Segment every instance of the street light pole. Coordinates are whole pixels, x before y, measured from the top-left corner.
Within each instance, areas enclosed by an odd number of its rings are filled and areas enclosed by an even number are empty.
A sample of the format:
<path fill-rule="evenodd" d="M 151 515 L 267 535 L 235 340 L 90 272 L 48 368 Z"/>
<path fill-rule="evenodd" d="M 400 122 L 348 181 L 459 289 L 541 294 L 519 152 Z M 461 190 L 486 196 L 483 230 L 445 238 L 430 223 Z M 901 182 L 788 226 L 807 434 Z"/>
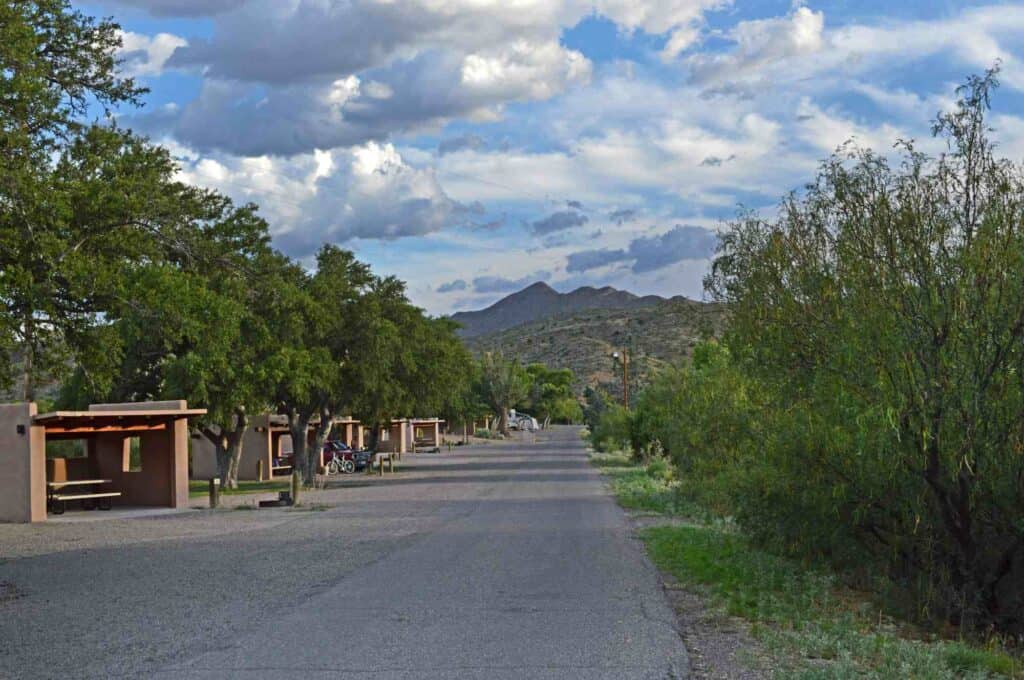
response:
<path fill-rule="evenodd" d="M 623 394 L 624 407 L 629 410 L 629 384 L 628 380 L 629 360 L 629 356 L 628 349 L 624 348 L 623 349 L 621 354 L 617 351 L 612 354 L 613 359 L 620 362 L 622 366 Z"/>

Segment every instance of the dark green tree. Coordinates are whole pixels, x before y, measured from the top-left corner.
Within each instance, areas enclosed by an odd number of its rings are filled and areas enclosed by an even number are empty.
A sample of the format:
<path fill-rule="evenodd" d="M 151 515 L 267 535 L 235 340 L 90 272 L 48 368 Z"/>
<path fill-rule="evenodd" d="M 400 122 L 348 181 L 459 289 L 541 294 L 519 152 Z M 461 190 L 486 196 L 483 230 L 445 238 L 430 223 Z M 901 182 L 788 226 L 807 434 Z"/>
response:
<path fill-rule="evenodd" d="M 1024 631 L 1024 540 L 1019 511 L 1024 505 L 1024 419 L 1024 172 L 1019 165 L 996 157 L 986 120 L 996 72 L 969 79 L 954 111 L 938 116 L 933 131 L 949 145 L 945 154 L 931 159 L 904 142 L 902 163 L 894 168 L 881 156 L 851 146 L 824 163 L 818 178 L 803 195 L 787 199 L 777 220 L 742 218 L 728 229 L 708 284 L 715 297 L 730 304 L 730 326 L 726 340 L 735 357 L 772 392 L 772 428 L 759 457 L 753 459 L 744 522 L 764 540 L 815 555 L 864 563 L 868 556 L 920 596 L 924 608 L 966 626 L 992 625 L 1007 631 Z"/>
<path fill-rule="evenodd" d="M 492 409 L 497 419 L 497 428 L 500 433 L 507 435 L 509 431 L 509 410 L 528 396 L 531 379 L 518 360 L 505 358 L 501 352 L 487 352 L 481 357 L 477 388 L 480 399 Z"/>
<path fill-rule="evenodd" d="M 526 371 L 530 384 L 528 396 L 521 405 L 522 409 L 537 418 L 546 425 L 551 422 L 570 423 L 577 423 L 582 421 L 582 410 L 573 390 L 575 377 L 571 369 L 549 369 L 545 364 L 536 363 L 526 366 Z"/>

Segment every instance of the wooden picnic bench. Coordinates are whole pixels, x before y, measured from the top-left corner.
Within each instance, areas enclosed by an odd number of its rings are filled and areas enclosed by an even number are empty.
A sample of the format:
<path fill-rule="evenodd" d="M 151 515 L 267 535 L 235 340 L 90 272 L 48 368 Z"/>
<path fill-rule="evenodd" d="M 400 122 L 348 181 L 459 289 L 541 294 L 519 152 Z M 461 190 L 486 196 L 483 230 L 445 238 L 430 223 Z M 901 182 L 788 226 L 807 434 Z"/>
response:
<path fill-rule="evenodd" d="M 84 509 L 92 509 L 92 502 L 96 500 L 96 506 L 101 510 L 110 510 L 112 506 L 111 502 L 113 498 L 123 495 L 119 491 L 97 492 L 89 492 L 85 490 L 78 492 L 73 488 L 69 494 L 61 491 L 67 487 L 86 487 L 110 483 L 111 479 L 88 479 L 86 480 L 67 480 L 59 482 L 47 482 L 47 501 L 48 511 L 58 515 L 65 513 L 67 501 L 81 501 Z"/>
<path fill-rule="evenodd" d="M 389 452 L 381 452 L 375 454 L 371 465 L 367 466 L 367 472 L 372 474 L 374 464 L 377 464 L 378 475 L 382 476 L 384 471 L 384 463 L 387 462 L 389 467 L 389 472 L 395 473 L 395 464 L 396 454 Z"/>

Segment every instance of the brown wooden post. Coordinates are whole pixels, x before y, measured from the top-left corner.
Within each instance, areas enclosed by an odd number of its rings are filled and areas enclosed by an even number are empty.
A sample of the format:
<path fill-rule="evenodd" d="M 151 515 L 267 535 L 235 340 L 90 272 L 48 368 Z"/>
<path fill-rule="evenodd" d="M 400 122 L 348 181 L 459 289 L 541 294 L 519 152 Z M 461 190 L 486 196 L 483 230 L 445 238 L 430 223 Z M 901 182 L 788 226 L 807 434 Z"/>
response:
<path fill-rule="evenodd" d="M 219 486 L 220 482 L 219 478 L 211 478 L 209 481 L 209 504 L 210 508 L 215 508 L 219 507 Z"/>

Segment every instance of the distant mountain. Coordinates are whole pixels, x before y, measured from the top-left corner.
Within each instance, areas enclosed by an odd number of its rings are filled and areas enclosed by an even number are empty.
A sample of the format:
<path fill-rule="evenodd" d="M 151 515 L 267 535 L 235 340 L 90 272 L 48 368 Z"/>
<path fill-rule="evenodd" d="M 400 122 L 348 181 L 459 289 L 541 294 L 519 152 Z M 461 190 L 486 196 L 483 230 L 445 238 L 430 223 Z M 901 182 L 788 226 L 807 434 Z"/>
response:
<path fill-rule="evenodd" d="M 545 283 L 537 282 L 500 300 L 483 310 L 455 313 L 450 318 L 463 326 L 458 333 L 465 338 L 469 338 L 496 333 L 530 322 L 576 314 L 586 310 L 627 309 L 637 309 L 665 303 L 666 299 L 658 296 L 639 296 L 610 287 L 597 288 L 582 287 L 568 293 L 560 293 Z"/>
<path fill-rule="evenodd" d="M 584 288 L 562 295 L 541 282 L 505 298 L 485 310 L 456 314 L 452 318 L 467 325 L 463 332 L 464 343 L 474 352 L 500 351 L 525 363 L 540 362 L 552 368 L 569 368 L 576 374 L 578 388 L 588 385 L 605 387 L 613 394 L 621 394 L 621 376 L 611 358 L 613 352 L 628 348 L 631 353 L 631 381 L 634 391 L 644 384 L 653 372 L 664 366 L 687 359 L 701 337 L 720 334 L 725 317 L 724 306 L 690 300 L 680 296 L 667 299 L 656 296 L 643 297 L 611 288 Z"/>

